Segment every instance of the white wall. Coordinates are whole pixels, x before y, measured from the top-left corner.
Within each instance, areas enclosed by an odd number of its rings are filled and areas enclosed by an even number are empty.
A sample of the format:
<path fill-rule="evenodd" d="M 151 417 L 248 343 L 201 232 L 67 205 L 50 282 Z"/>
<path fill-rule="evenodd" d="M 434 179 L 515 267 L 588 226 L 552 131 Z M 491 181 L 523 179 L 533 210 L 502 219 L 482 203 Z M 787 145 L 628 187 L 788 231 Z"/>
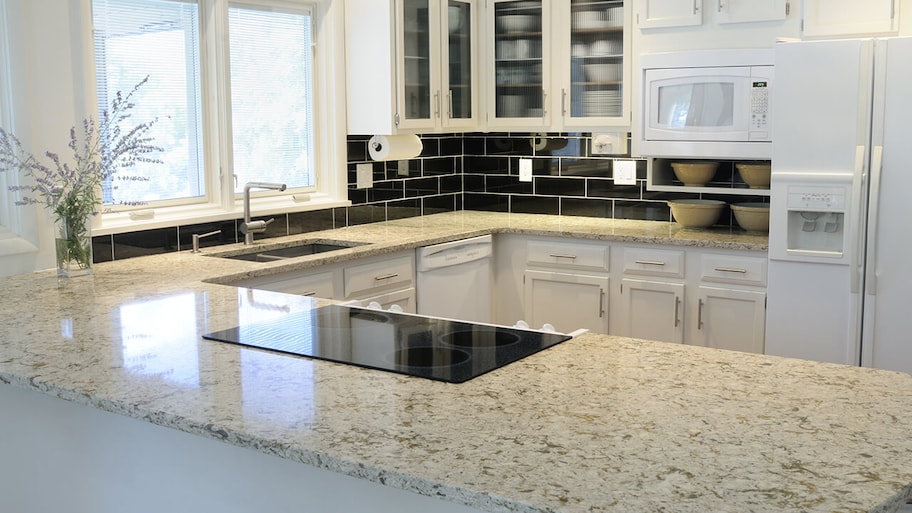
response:
<path fill-rule="evenodd" d="M 81 54 L 81 35 L 82 14 L 79 0 L 0 0 L 0 7 L 7 21 L 8 69 L 11 78 L 4 107 L 5 123 L 30 151 L 38 156 L 51 150 L 66 155 L 70 129 L 84 118 L 82 69 L 86 69 Z M 54 267 L 52 219 L 40 206 L 10 207 L 16 198 L 3 189 L 0 204 L 10 212 L 10 222 L 0 234 L 0 275 L 12 275 Z M 5 177 L 8 182 L 14 177 Z"/>

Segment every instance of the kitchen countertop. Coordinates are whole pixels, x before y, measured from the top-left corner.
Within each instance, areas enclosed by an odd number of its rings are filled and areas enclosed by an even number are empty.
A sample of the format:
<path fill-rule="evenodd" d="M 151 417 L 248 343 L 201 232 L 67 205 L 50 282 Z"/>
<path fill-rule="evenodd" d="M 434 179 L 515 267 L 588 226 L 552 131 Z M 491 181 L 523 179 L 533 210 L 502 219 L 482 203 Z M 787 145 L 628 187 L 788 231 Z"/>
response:
<path fill-rule="evenodd" d="M 97 264 L 94 276 L 73 279 L 60 288 L 51 271 L 0 279 L 5 314 L 0 321 L 0 381 L 79 403 L 357 477 L 491 511 L 577 512 L 590 511 L 854 511 L 895 512 L 912 492 L 912 375 L 594 334 L 579 337 L 460 385 L 257 351 L 200 339 L 203 332 L 232 327 L 242 320 L 310 309 L 317 303 L 309 298 L 236 288 L 215 283 L 387 252 L 486 233 L 516 233 L 766 251 L 764 235 L 683 230 L 671 223 L 460 212 L 322 232 L 319 237 L 378 243 L 336 253 L 278 263 L 255 263 L 214 258 L 184 252 Z M 252 386 L 270 390 L 242 403 L 242 392 Z M 256 355 L 256 372 L 248 372 L 243 355 Z M 167 334 L 157 324 L 169 318 Z"/>

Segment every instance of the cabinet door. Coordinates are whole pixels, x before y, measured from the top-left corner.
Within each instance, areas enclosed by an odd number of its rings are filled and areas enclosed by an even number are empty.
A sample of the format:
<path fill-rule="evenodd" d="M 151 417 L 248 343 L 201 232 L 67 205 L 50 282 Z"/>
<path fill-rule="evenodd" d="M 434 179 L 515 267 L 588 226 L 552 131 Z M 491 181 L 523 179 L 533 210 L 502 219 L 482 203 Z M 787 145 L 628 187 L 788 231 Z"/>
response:
<path fill-rule="evenodd" d="M 550 54 L 550 0 L 493 0 L 493 8 L 488 10 L 489 25 L 487 29 L 488 35 L 489 66 L 488 109 L 488 124 L 492 126 L 527 126 L 540 127 L 549 125 L 550 113 L 548 109 L 551 59 Z"/>
<path fill-rule="evenodd" d="M 275 275 L 249 279 L 233 283 L 234 286 L 289 293 L 328 299 L 333 299 L 337 298 L 335 283 L 335 275 L 333 270 L 309 273 L 305 272 L 296 272 L 282 273 Z"/>
<path fill-rule="evenodd" d="M 617 330 L 618 335 L 651 340 L 682 343 L 684 339 L 683 306 L 685 284 L 631 279 L 622 279 L 621 284 L 620 304 L 616 306 L 621 310 L 620 323 Z"/>
<path fill-rule="evenodd" d="M 628 93 L 624 87 L 624 80 L 628 80 L 630 33 L 625 27 L 629 12 L 629 1 L 625 4 L 623 0 L 574 0 L 556 4 L 556 19 L 563 20 L 563 26 L 555 28 L 556 49 L 560 57 L 554 60 L 560 82 L 558 106 L 563 125 L 577 127 L 629 124 Z"/>
<path fill-rule="evenodd" d="M 695 327 L 695 344 L 710 347 L 762 354 L 764 350 L 765 330 L 765 302 L 766 296 L 765 292 L 700 286 L 698 290 L 697 321 Z"/>
<path fill-rule="evenodd" d="M 899 2 L 895 0 L 866 0 L 862 2 L 855 0 L 804 0 L 802 24 L 804 35 L 810 36 L 891 33 L 898 32 L 899 18 L 898 14 Z"/>
<path fill-rule="evenodd" d="M 717 12 L 716 17 L 719 24 L 732 23 L 785 20 L 788 0 L 714 0 Z"/>
<path fill-rule="evenodd" d="M 641 29 L 651 28 L 693 26 L 702 24 L 702 0 L 638 0 L 638 8 L 637 21 Z"/>
<path fill-rule="evenodd" d="M 475 0 L 449 0 L 444 14 L 445 42 L 442 46 L 443 50 L 442 82 L 444 86 L 443 126 L 455 128 L 476 126 L 477 121 L 477 77 L 475 72 L 477 65 L 474 59 L 479 55 L 476 21 L 477 17 L 477 4 Z"/>
<path fill-rule="evenodd" d="M 582 328 L 599 333 L 608 333 L 607 313 L 607 293 L 609 281 L 607 276 L 582 275 L 529 270 L 524 272 L 524 310 L 525 320 L 534 330 L 547 323 L 553 325 L 557 331 L 566 333 Z"/>
<path fill-rule="evenodd" d="M 397 4 L 397 25 L 400 29 L 397 34 L 397 47 L 399 51 L 398 111 L 399 117 L 398 124 L 400 128 L 433 128 L 440 114 L 439 67 L 437 60 L 439 53 L 438 38 L 440 16 L 438 10 L 440 2 L 428 0 L 400 0 Z"/>

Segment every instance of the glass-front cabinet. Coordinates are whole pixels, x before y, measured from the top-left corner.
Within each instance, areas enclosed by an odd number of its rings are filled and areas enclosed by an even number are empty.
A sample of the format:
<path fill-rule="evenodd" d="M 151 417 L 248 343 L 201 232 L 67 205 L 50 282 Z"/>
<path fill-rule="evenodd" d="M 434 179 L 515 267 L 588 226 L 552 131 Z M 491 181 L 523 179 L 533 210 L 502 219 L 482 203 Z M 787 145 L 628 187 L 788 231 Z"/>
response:
<path fill-rule="evenodd" d="M 494 87 L 489 89 L 487 118 L 490 125 L 529 126 L 539 127 L 549 125 L 550 111 L 547 104 L 550 85 L 550 29 L 549 22 L 550 2 L 546 0 L 494 0 L 489 13 L 489 49 L 493 51 L 493 58 L 489 67 L 489 83 Z"/>
<path fill-rule="evenodd" d="M 348 116 L 347 121 L 349 133 L 370 134 L 421 133 L 467 128 L 474 129 L 478 127 L 478 66 L 479 44 L 477 0 L 346 0 L 345 13 L 346 67 Z"/>
<path fill-rule="evenodd" d="M 398 105 L 398 126 L 403 129 L 420 128 L 432 129 L 470 127 L 476 123 L 475 90 L 477 81 L 473 60 L 477 39 L 475 23 L 475 0 L 401 0 L 399 31 L 401 54 L 400 66 L 401 70 Z"/>
<path fill-rule="evenodd" d="M 624 0 L 495 0 L 489 6 L 488 47 L 493 56 L 488 67 L 489 79 L 487 113 L 488 125 L 501 128 L 518 127 L 540 128 L 555 131 L 596 126 L 624 126 L 630 124 L 629 91 L 623 84 L 629 79 L 629 61 L 630 35 L 627 29 L 630 9 Z"/>
<path fill-rule="evenodd" d="M 624 31 L 627 14 L 623 0 L 572 0 L 560 6 L 565 9 L 563 20 L 569 14 L 569 30 L 563 32 L 558 46 L 564 53 L 559 60 L 562 80 L 561 89 L 561 113 L 565 125 L 580 127 L 584 126 L 629 123 L 629 94 L 624 82 L 628 79 L 629 59 L 625 59 L 629 45 L 629 31 Z M 616 120 L 618 123 L 607 123 L 607 119 Z"/>

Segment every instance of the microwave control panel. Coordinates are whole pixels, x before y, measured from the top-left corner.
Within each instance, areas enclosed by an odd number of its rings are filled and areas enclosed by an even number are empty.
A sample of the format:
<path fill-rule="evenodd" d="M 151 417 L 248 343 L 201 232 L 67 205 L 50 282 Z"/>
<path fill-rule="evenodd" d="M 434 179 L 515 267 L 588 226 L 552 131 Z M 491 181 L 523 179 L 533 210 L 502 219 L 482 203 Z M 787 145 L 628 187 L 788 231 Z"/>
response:
<path fill-rule="evenodd" d="M 751 88 L 751 112 L 750 127 L 752 139 L 756 132 L 761 132 L 759 139 L 764 139 L 768 138 L 769 124 L 769 83 L 766 81 L 752 81 Z"/>

